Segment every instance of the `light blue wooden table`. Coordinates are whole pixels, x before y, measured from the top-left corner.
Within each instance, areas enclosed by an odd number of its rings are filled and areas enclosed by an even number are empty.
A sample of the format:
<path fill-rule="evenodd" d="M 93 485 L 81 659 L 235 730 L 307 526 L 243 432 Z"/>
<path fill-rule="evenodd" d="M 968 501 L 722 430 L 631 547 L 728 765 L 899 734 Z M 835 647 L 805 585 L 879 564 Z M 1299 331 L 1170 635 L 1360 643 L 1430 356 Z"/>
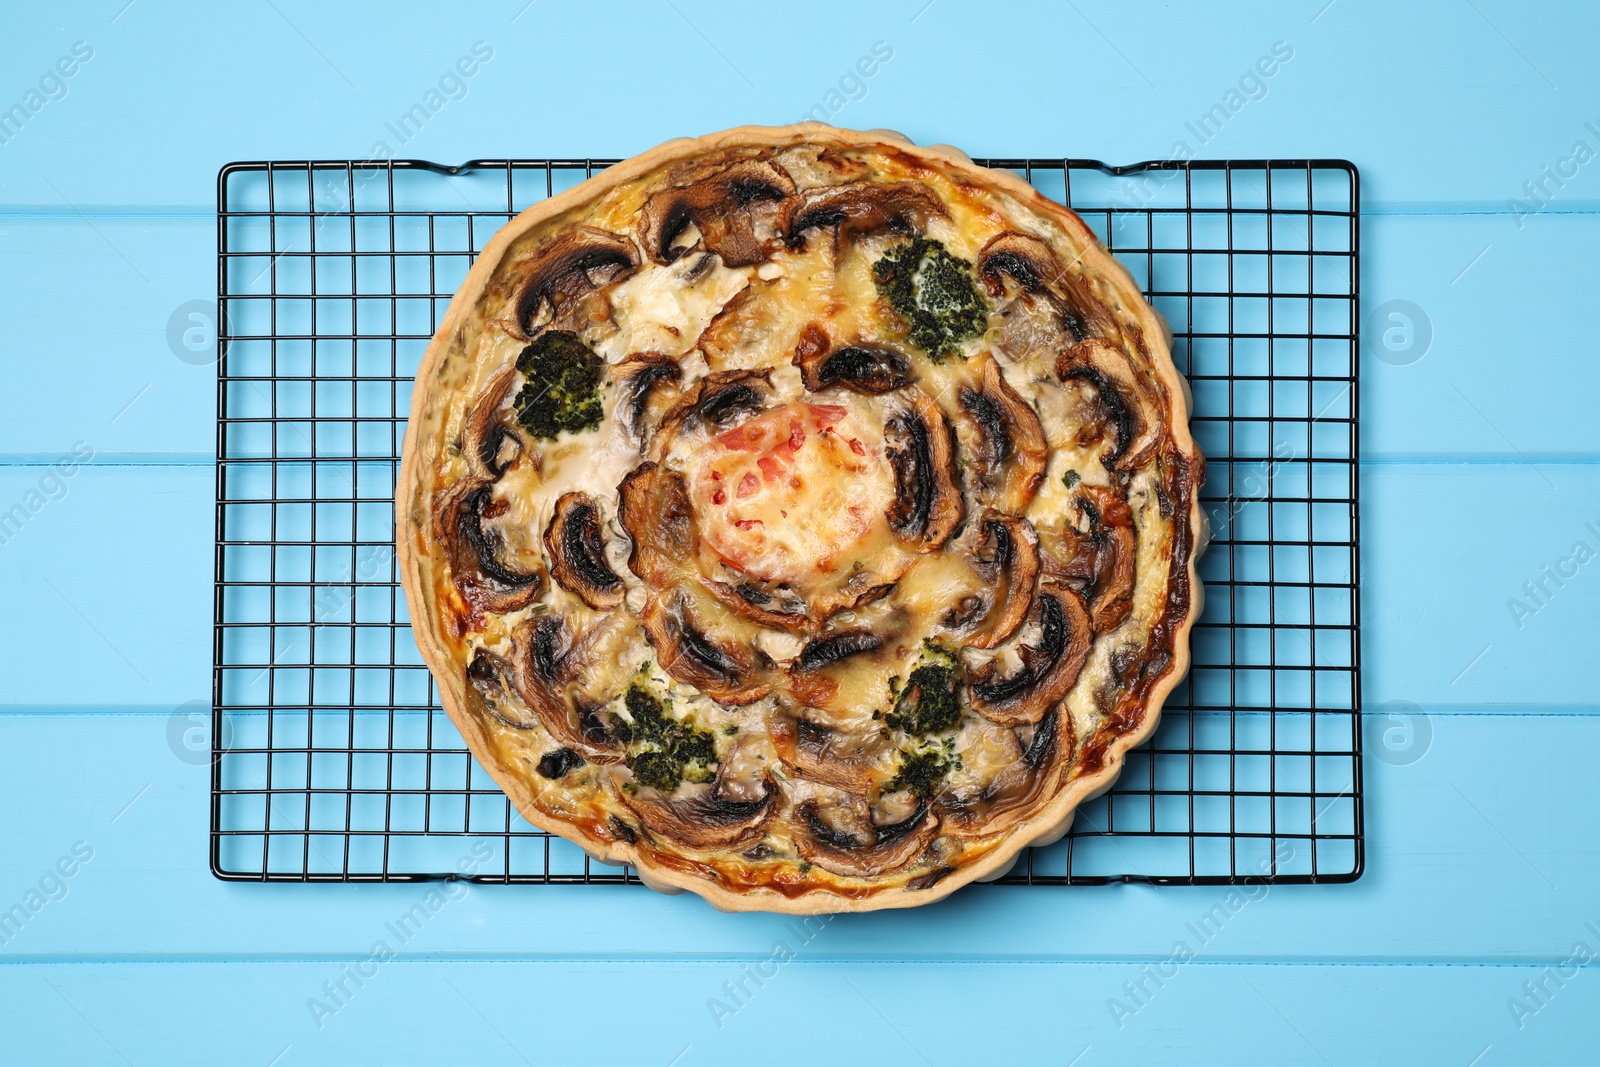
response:
<path fill-rule="evenodd" d="M 565 0 L 345 7 L 292 0 L 214 5 L 101 0 L 6 8 L 0 62 L 0 122 L 0 283 L 6 382 L 0 398 L 0 511 L 23 501 L 30 517 L 0 543 L 0 910 L 23 902 L 29 919 L 0 943 L 0 1063 L 483 1063 L 968 1062 L 1452 1064 L 1595 1062 L 1600 1031 L 1600 941 L 1600 719 L 1593 669 L 1600 605 L 1600 477 L 1593 309 L 1600 241 L 1600 15 L 1592 5 L 1327 0 L 1200 6 L 1098 3 L 1029 6 L 1014 23 L 989 4 L 918 0 L 760 7 L 675 0 L 589 9 Z M 1367 873 L 1351 886 L 1281 887 L 1250 903 L 1180 968 L 1164 962 L 1225 890 L 1135 887 L 973 892 L 931 909 L 832 921 L 732 1016 L 715 1019 L 707 1004 L 796 933 L 780 918 L 717 915 L 699 901 L 619 888 L 461 887 L 391 962 L 367 966 L 373 945 L 428 887 L 221 884 L 206 869 L 209 774 L 168 746 L 169 717 L 210 692 L 215 370 L 176 358 L 166 332 L 174 308 L 215 296 L 215 172 L 230 159 L 411 157 L 625 156 L 670 136 L 831 111 L 833 122 L 958 144 L 977 155 L 1069 155 L 1127 161 L 1163 156 L 1280 41 L 1293 54 L 1202 147 L 1202 157 L 1349 157 L 1363 171 L 1363 305 L 1410 300 L 1431 337 L 1422 359 L 1362 357 L 1364 703 L 1415 702 L 1426 747 L 1367 763 Z M 418 130 L 390 127 L 479 41 L 493 54 Z M 879 41 L 893 54 L 869 80 L 840 80 Z M 337 1013 L 313 1015 L 328 982 L 346 988 Z M 51 469 L 76 448 L 94 451 L 68 478 Z"/>

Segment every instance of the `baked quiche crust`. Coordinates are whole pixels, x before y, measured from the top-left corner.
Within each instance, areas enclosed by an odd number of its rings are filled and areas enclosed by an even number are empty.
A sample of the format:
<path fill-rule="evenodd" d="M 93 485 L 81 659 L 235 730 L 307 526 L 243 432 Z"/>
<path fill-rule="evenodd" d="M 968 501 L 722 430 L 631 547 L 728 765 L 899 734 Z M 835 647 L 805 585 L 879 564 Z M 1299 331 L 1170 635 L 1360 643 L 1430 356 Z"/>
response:
<path fill-rule="evenodd" d="M 527 819 L 663 891 L 693 890 L 719 908 L 805 914 L 915 906 L 1007 872 L 1025 847 L 1059 839 L 1080 803 L 1108 789 L 1189 666 L 1188 635 L 1202 603 L 1195 563 L 1207 535 L 1197 497 L 1205 466 L 1189 430 L 1189 389 L 1173 365 L 1167 328 L 1082 220 L 1011 173 L 980 168 L 957 150 L 813 124 L 744 128 L 659 145 L 521 213 L 490 240 L 451 303 L 417 373 L 395 500 L 398 560 L 416 642 L 469 749 Z"/>

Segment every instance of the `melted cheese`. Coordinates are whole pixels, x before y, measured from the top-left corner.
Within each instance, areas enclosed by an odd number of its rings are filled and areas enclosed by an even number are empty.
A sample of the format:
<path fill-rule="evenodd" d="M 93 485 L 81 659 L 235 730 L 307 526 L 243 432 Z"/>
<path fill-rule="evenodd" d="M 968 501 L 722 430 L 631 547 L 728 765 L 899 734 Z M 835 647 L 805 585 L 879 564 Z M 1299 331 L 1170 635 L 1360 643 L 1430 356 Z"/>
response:
<path fill-rule="evenodd" d="M 870 265 L 900 238 L 886 233 L 846 242 L 819 234 L 796 249 L 778 243 L 766 263 L 733 269 L 696 246 L 667 266 L 647 261 L 605 292 L 613 318 L 584 337 L 610 366 L 642 352 L 674 358 L 683 390 L 711 371 L 766 370 L 773 394 L 764 414 L 684 434 L 662 461 L 685 476 L 701 549 L 724 568 L 762 582 L 839 594 L 839 576 L 882 574 L 894 593 L 853 606 L 841 597 L 821 633 L 793 633 L 752 622 L 700 583 L 683 591 L 688 609 L 707 637 L 755 649 L 775 689 L 749 705 L 725 706 L 665 674 L 635 620 L 651 595 L 626 565 L 631 545 L 617 518 L 617 484 L 644 459 L 612 380 L 600 429 L 525 446 L 495 487 L 509 509 L 497 519 L 518 558 L 538 557 L 556 498 L 569 491 L 590 493 L 600 506 L 607 562 L 627 587 L 623 609 L 598 613 L 554 582 L 531 608 L 484 622 L 482 631 L 457 641 L 455 686 L 475 644 L 508 656 L 510 630 L 534 612 L 556 612 L 590 633 L 582 692 L 591 704 L 613 699 L 642 670 L 669 698 L 674 713 L 715 734 L 726 796 L 753 800 L 774 782 L 786 814 L 807 801 L 837 799 L 837 789 L 795 775 L 774 740 L 800 716 L 838 731 L 827 750 L 833 758 L 862 760 L 879 787 L 898 771 L 897 745 L 918 742 L 893 734 L 881 718 L 929 639 L 958 648 L 961 640 L 945 621 L 951 606 L 985 591 L 985 581 L 954 547 L 922 556 L 898 542 L 886 519 L 897 488 L 882 430 L 890 401 L 836 390 L 807 395 L 791 359 L 803 330 L 820 327 L 834 348 L 860 343 L 904 344 L 873 282 Z M 1039 414 L 1051 452 L 1045 478 L 1024 517 L 1054 538 L 1073 512 L 1074 484 L 1109 486 L 1100 440 L 1080 440 L 1087 409 L 1081 388 L 1057 382 L 1048 343 L 1001 351 L 1002 319 L 996 313 L 988 330 L 941 364 L 917 358 L 915 386 L 941 406 L 967 449 L 974 439 L 955 397 L 973 373 L 965 358 L 993 350 L 1007 381 Z M 503 277 L 461 328 L 460 350 L 442 363 L 434 388 L 455 400 L 432 410 L 418 430 L 437 445 L 430 459 L 436 486 L 448 486 L 466 473 L 457 445 L 470 403 L 522 348 L 501 329 L 521 263 L 554 227 L 583 224 L 632 233 L 640 206 L 662 175 L 622 185 L 524 240 L 507 258 Z M 931 220 L 927 233 L 969 262 L 1002 229 L 1047 234 L 1065 263 L 1078 261 L 1081 239 L 1005 193 L 978 190 L 932 167 L 913 167 L 894 155 L 821 160 L 814 151 L 791 149 L 779 156 L 801 189 L 871 176 L 885 181 L 922 180 L 944 200 L 951 216 Z M 1155 471 L 1147 467 L 1126 488 L 1138 537 L 1133 610 L 1116 631 L 1099 635 L 1065 704 L 1079 739 L 1091 737 L 1105 715 L 1098 695 L 1114 685 L 1112 654 L 1145 641 L 1166 610 L 1173 528 L 1158 506 Z M 621 764 L 606 768 L 589 765 L 556 783 L 527 772 L 543 811 L 588 827 L 628 813 L 619 792 L 632 778 Z M 968 712 L 952 740 L 958 763 L 946 783 L 959 796 L 977 796 L 1020 757 L 1017 733 Z M 794 878 L 791 827 L 780 817 L 766 834 L 774 858 L 765 866 L 730 857 L 708 860 L 724 878 Z M 793 668 L 809 640 L 854 630 L 880 636 L 880 646 L 807 674 L 803 686 Z M 529 768 L 554 744 L 543 732 L 491 724 L 490 733 L 505 765 Z M 996 843 L 941 837 L 918 866 L 973 861 Z M 1027 627 L 997 650 L 966 652 L 969 669 L 995 659 L 1007 672 L 1020 666 L 1019 643 L 1039 637 Z M 858 881 L 813 870 L 810 885 L 851 888 Z M 448 599 L 448 574 L 429 589 L 434 615 Z M 1102 279 L 1089 280 L 1102 300 L 1115 293 Z M 1136 318 L 1118 299 L 1110 302 L 1123 322 Z M 968 523 L 979 510 L 969 491 L 964 504 Z M 679 243 L 700 240 L 692 228 Z"/>
<path fill-rule="evenodd" d="M 692 252 L 666 266 L 648 263 L 613 289 L 610 300 L 618 330 L 598 344 L 596 350 L 611 363 L 617 363 L 631 353 L 652 352 L 678 357 L 697 347 L 700 335 L 731 299 L 749 284 L 751 270 L 726 268 L 713 254 Z"/>
<path fill-rule="evenodd" d="M 691 458 L 690 495 L 702 535 L 724 560 L 756 578 L 808 588 L 814 576 L 832 576 L 858 562 L 861 545 L 882 522 L 894 492 L 893 474 L 885 460 L 881 426 L 841 404 L 793 403 L 775 408 L 711 438 L 697 456 Z"/>

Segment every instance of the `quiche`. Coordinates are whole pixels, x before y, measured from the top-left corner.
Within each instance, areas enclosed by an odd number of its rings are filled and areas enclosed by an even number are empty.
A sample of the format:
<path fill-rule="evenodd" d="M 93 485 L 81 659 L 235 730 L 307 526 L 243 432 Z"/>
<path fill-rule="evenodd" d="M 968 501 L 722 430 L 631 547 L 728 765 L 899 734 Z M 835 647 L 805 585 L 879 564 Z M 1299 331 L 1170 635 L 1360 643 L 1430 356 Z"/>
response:
<path fill-rule="evenodd" d="M 1006 872 L 1026 847 L 1059 839 L 1080 803 L 1109 787 L 1188 666 L 1188 633 L 1201 604 L 1194 562 L 1205 532 L 1196 494 L 1205 466 L 1189 430 L 1187 388 L 1170 359 L 1170 335 L 1124 271 L 1078 217 L 1009 172 L 982 168 L 958 151 L 810 123 L 671 141 L 522 212 L 489 242 L 451 304 L 417 374 L 396 495 L 397 553 L 413 631 L 448 712 L 475 756 L 529 821 L 661 890 L 692 890 L 722 909 L 816 913 L 914 906 Z"/>

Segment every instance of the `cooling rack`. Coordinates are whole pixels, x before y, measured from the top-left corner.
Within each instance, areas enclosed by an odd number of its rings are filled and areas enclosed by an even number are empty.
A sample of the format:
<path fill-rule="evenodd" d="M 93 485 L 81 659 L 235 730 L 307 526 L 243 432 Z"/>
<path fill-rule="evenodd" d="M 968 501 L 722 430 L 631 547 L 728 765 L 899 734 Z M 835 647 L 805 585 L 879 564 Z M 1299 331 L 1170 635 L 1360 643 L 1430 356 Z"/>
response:
<path fill-rule="evenodd" d="M 409 881 L 465 876 L 484 883 L 638 883 L 630 869 L 606 867 L 524 821 L 473 758 L 446 715 L 412 638 L 394 564 L 392 499 L 414 372 L 438 321 L 481 247 L 516 211 L 582 181 L 612 160 L 480 160 L 455 168 L 418 161 L 245 162 L 224 166 L 218 181 L 218 381 L 211 867 L 219 879 L 264 881 Z M 1174 330 L 1174 358 L 1194 390 L 1193 433 L 1209 460 L 1202 500 L 1214 534 L 1200 565 L 1207 603 L 1193 634 L 1191 675 L 1171 696 L 1154 739 L 1131 754 L 1114 790 L 1082 807 L 1074 830 L 1057 845 L 1030 851 L 1001 884 L 1035 886 L 1129 881 L 1168 884 L 1351 882 L 1364 866 L 1360 738 L 1357 431 L 1359 175 L 1343 160 L 1161 161 L 1122 167 L 1075 159 L 987 159 L 1077 210 L 1127 267 Z"/>

